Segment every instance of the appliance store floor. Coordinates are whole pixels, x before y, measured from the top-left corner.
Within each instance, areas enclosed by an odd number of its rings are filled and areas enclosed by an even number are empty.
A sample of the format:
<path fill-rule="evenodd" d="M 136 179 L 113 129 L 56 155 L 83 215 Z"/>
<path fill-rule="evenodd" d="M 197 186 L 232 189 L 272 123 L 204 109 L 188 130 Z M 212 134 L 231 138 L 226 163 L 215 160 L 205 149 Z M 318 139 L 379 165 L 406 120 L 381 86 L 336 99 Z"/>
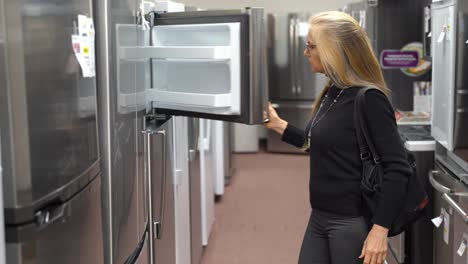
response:
<path fill-rule="evenodd" d="M 215 203 L 215 221 L 208 245 L 204 250 L 201 264 L 273 264 L 296 263 L 304 233 L 310 212 L 308 193 L 308 185 L 309 165 L 308 156 L 293 154 L 289 155 L 268 153 L 262 151 L 254 154 L 234 154 L 233 159 L 234 174 L 231 183 L 225 190 L 224 196 Z"/>

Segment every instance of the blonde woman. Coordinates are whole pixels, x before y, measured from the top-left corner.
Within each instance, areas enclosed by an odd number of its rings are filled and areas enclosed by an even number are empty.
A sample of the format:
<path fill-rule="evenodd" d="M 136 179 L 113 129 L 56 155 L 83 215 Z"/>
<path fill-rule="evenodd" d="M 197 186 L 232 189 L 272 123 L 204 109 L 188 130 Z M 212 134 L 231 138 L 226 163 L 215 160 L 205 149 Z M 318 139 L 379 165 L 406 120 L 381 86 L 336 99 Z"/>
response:
<path fill-rule="evenodd" d="M 326 74 L 330 79 L 329 84 L 324 88 L 314 106 L 311 119 L 305 131 L 296 128 L 280 118 L 272 107 L 269 108 L 269 122 L 264 125 L 282 135 L 282 140 L 298 147 L 307 149 L 310 155 L 310 182 L 309 187 L 312 212 L 304 237 L 299 258 L 299 264 L 340 264 L 363 263 L 380 264 L 384 262 L 387 254 L 387 237 L 389 229 L 403 203 L 406 185 L 410 172 L 403 147 L 397 129 L 393 109 L 387 97 L 389 93 L 378 62 L 373 52 L 367 34 L 354 19 L 345 13 L 337 12 L 324 12 L 310 18 L 307 47 L 303 54 L 309 61 L 313 72 Z M 373 224 L 370 231 L 364 220 L 361 200 L 360 185 L 362 167 L 354 124 L 354 98 L 358 90 L 368 85 L 380 89 L 366 92 L 366 118 L 373 141 L 381 158 L 384 171 L 384 181 L 376 212 L 371 220 Z"/>

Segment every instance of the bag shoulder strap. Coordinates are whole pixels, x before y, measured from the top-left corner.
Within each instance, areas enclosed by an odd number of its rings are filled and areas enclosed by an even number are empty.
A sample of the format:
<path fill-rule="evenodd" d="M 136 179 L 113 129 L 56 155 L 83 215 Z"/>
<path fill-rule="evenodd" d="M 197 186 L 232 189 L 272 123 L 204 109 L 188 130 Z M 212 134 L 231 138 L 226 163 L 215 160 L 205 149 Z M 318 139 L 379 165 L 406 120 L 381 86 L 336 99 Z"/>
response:
<path fill-rule="evenodd" d="M 381 91 L 374 87 L 366 87 L 360 89 L 357 94 L 355 98 L 354 105 L 354 121 L 356 130 L 356 134 L 360 151 L 360 156 L 362 160 L 368 159 L 372 156 L 376 164 L 380 162 L 380 158 L 372 141 L 367 124 L 365 116 L 366 115 L 365 108 L 366 103 L 365 100 L 365 93 L 370 90 L 376 90 Z"/>

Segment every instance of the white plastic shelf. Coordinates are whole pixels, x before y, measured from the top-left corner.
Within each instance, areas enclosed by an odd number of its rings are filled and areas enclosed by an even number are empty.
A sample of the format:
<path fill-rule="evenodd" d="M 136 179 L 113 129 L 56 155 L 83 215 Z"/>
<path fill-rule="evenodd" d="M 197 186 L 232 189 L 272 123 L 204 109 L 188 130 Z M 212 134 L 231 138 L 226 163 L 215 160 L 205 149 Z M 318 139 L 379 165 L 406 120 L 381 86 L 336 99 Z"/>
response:
<path fill-rule="evenodd" d="M 164 104 L 181 105 L 189 105 L 198 107 L 221 108 L 226 108 L 231 107 L 232 101 L 232 94 L 206 94 L 194 93 L 182 92 L 166 91 L 155 89 L 148 89 L 147 92 L 148 99 L 157 103 L 162 101 Z"/>
<path fill-rule="evenodd" d="M 129 60 L 138 59 L 197 59 L 220 60 L 225 60 L 233 58 L 231 53 L 232 48 L 228 46 L 221 46 L 191 47 L 187 46 L 167 47 L 162 47 L 154 46 L 152 47 L 124 47 L 120 48 L 120 58 Z"/>

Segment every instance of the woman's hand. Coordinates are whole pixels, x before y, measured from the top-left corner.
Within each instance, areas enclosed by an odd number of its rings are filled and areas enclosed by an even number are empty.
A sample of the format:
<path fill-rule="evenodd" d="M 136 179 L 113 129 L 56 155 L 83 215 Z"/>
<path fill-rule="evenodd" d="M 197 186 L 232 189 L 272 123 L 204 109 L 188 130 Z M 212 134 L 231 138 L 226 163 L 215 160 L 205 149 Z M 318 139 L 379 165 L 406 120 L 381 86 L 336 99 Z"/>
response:
<path fill-rule="evenodd" d="M 265 112 L 264 114 L 265 118 L 268 117 L 269 121 L 263 124 L 266 128 L 274 130 L 276 132 L 281 135 L 283 134 L 286 128 L 288 123 L 279 117 L 277 113 L 270 103 L 269 102 L 268 109 L 268 114 L 267 116 Z"/>
<path fill-rule="evenodd" d="M 388 233 L 389 229 L 375 224 L 374 224 L 365 241 L 364 244 L 361 255 L 360 254 L 359 258 L 364 258 L 364 264 L 383 264 L 386 259 L 388 247 L 387 241 Z"/>

